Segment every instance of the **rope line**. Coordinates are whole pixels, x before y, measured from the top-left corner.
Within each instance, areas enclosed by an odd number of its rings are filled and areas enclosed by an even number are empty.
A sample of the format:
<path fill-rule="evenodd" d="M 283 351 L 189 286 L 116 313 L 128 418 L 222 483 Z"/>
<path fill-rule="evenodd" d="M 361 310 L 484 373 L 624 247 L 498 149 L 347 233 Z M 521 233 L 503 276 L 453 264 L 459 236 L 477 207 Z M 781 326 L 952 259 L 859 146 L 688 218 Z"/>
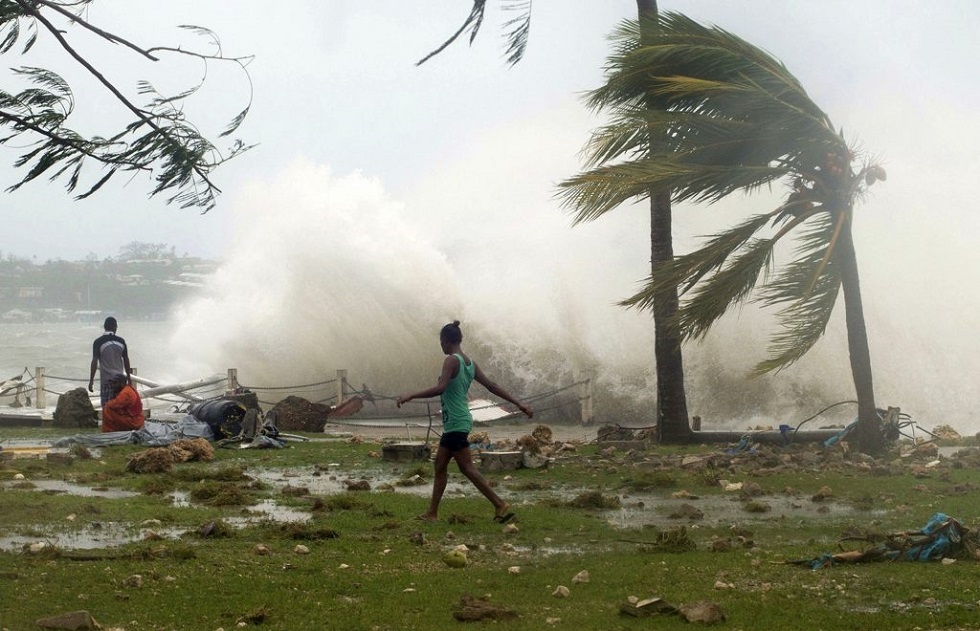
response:
<path fill-rule="evenodd" d="M 288 386 L 241 386 L 254 391 L 273 391 L 294 390 L 303 389 L 332 384 L 337 382 L 336 378 L 330 380 L 307 384 Z"/>

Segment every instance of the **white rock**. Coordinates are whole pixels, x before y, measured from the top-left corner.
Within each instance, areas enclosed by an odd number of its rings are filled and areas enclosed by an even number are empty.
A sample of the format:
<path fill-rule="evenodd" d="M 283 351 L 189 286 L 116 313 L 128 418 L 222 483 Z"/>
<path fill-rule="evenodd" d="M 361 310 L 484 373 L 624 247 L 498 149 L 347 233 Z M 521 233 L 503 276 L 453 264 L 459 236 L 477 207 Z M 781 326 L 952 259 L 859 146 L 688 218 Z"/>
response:
<path fill-rule="evenodd" d="M 572 580 L 573 583 L 588 583 L 590 580 L 590 576 L 588 570 L 582 570 L 573 577 Z"/>
<path fill-rule="evenodd" d="M 552 592 L 552 596 L 563 598 L 570 596 L 570 590 L 566 586 L 560 585 Z"/>
<path fill-rule="evenodd" d="M 15 480 L 19 480 L 18 481 L 26 479 L 25 478 L 25 477 L 22 473 L 18 473 L 13 476 L 14 481 Z"/>
<path fill-rule="evenodd" d="M 521 567 L 519 566 L 512 566 L 508 568 L 508 572 L 512 575 L 519 575 L 521 572 Z"/>
<path fill-rule="evenodd" d="M 301 544 L 297 544 L 294 549 L 294 553 L 301 554 L 305 555 L 310 553 L 310 549 L 306 546 Z"/>

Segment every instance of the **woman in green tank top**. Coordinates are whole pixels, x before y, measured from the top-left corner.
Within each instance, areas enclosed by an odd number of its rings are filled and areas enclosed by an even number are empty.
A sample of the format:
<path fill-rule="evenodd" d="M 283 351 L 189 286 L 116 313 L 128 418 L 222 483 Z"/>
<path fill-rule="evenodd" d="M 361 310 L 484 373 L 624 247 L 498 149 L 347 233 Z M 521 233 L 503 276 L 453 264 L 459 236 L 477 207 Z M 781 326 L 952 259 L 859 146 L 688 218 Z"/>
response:
<path fill-rule="evenodd" d="M 439 379 L 435 386 L 413 393 L 401 395 L 397 401 L 398 407 L 413 399 L 440 396 L 443 431 L 435 458 L 433 491 L 428 510 L 417 518 L 428 521 L 437 521 L 439 505 L 448 482 L 448 467 L 451 460 L 455 460 L 460 470 L 493 505 L 495 510 L 494 520 L 502 524 L 515 518 L 508 503 L 497 495 L 473 463 L 468 438 L 474 420 L 468 406 L 467 394 L 472 381 L 477 381 L 493 394 L 515 405 L 530 419 L 533 415 L 532 410 L 486 376 L 478 366 L 461 349 L 462 335 L 458 320 L 444 326 L 440 333 L 441 348 L 446 355 Z"/>

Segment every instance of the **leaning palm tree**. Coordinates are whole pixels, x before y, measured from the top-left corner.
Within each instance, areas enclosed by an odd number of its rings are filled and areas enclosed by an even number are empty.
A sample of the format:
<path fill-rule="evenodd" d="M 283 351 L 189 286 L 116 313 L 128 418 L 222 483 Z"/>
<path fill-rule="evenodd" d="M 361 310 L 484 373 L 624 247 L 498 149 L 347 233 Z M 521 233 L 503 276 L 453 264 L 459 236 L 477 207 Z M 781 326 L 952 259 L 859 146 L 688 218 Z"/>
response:
<path fill-rule="evenodd" d="M 862 451 L 878 452 L 884 445 L 874 399 L 871 364 L 851 228 L 854 204 L 866 187 L 886 177 L 883 168 L 866 160 L 861 162 L 822 110 L 811 100 L 797 79 L 775 58 L 727 31 L 699 24 L 681 14 L 661 14 L 652 38 L 650 25 L 627 21 L 614 34 L 615 50 L 609 59 L 606 84 L 589 94 L 589 104 L 612 115 L 609 123 L 595 132 L 587 148 L 589 169 L 562 183 L 560 193 L 578 222 L 593 220 L 631 200 L 647 197 L 655 190 L 671 190 L 673 201 L 715 202 L 735 192 L 746 192 L 781 182 L 788 188 L 784 203 L 709 238 L 701 248 L 656 268 L 641 291 L 622 304 L 647 309 L 665 289 L 679 288 L 683 299 L 673 323 L 684 338 L 701 338 L 730 307 L 751 299 L 778 307 L 782 328 L 770 341 L 770 357 L 757 365 L 755 373 L 777 371 L 800 359 L 824 333 L 839 294 L 843 292 L 850 362 L 858 400 L 857 440 Z M 775 271 L 776 244 L 796 237 L 793 259 Z"/>

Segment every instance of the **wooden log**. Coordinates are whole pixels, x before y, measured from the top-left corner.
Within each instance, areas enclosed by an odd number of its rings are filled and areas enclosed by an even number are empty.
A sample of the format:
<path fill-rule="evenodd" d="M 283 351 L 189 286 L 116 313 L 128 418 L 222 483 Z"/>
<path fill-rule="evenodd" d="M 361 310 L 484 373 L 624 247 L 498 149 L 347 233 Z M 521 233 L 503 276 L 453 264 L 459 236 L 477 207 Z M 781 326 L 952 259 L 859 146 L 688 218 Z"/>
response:
<path fill-rule="evenodd" d="M 785 444 L 787 440 L 791 443 L 803 443 L 822 442 L 840 433 L 844 428 L 824 429 L 814 430 L 788 431 L 785 436 L 781 432 L 773 430 L 769 431 L 693 431 L 690 439 L 692 443 L 724 443 L 739 442 L 743 436 L 749 436 L 751 440 L 759 443 L 778 444 Z"/>

